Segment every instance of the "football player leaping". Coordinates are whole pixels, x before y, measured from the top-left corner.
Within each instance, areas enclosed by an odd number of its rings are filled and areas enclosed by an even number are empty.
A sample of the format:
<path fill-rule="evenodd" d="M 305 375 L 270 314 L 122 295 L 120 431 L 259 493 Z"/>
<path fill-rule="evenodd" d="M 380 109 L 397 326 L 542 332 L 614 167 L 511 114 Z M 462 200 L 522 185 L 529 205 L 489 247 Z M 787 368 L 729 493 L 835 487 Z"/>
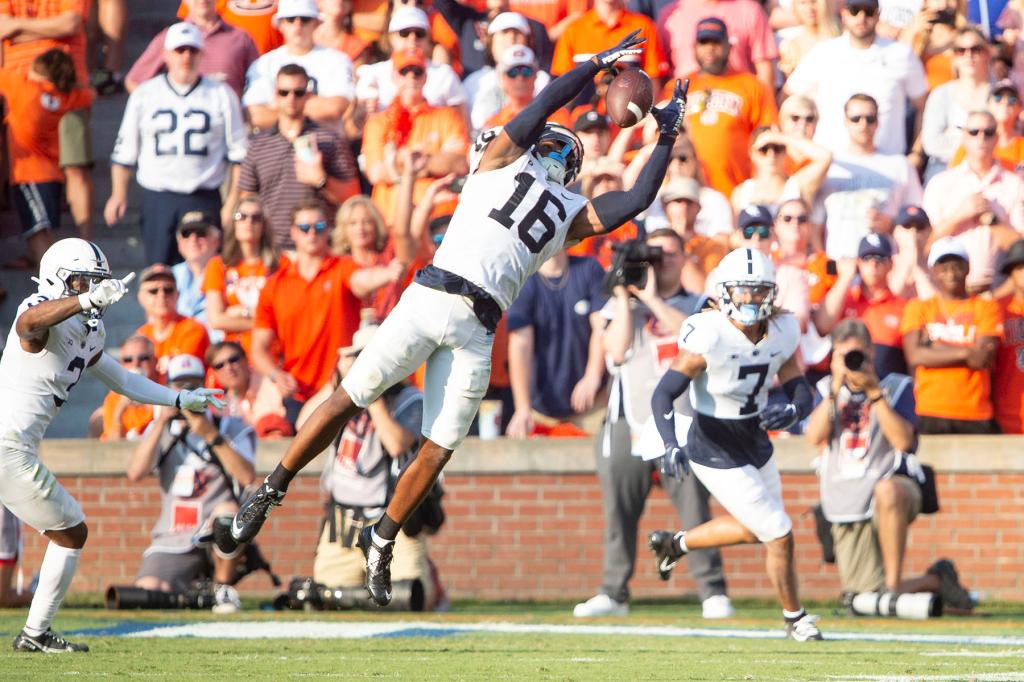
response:
<path fill-rule="evenodd" d="M 80 505 L 37 458 L 38 445 L 45 431 L 84 372 L 90 372 L 111 389 L 135 401 L 201 411 L 210 403 L 220 406 L 216 390 L 175 391 L 124 370 L 118 362 L 104 352 L 105 329 L 100 318 L 106 308 L 123 298 L 134 273 L 121 280 L 112 279 L 107 259 L 93 243 L 79 239 L 64 239 L 51 246 L 41 258 L 38 292 L 21 302 L 0 363 L 0 502 L 21 519 L 49 538 L 25 627 L 13 642 L 14 650 L 51 653 L 87 651 L 88 646 L 69 642 L 51 630 L 51 623 L 75 573 L 88 532 Z"/>
<path fill-rule="evenodd" d="M 782 604 L 787 634 L 797 641 L 822 640 L 815 616 L 805 613 L 798 596 L 791 521 L 783 506 L 779 473 L 772 458 L 773 448 L 766 431 L 787 429 L 812 410 L 812 394 L 795 357 L 801 331 L 795 317 L 774 307 L 776 288 L 773 264 L 761 251 L 743 248 L 730 252 L 718 265 L 718 309 L 705 311 L 687 318 L 679 334 L 680 352 L 669 371 L 663 376 L 652 398 L 653 415 L 666 449 L 661 461 L 662 474 L 678 476 L 688 467 L 729 513 L 684 532 L 655 531 L 648 537 L 662 578 L 667 580 L 674 565 L 687 551 L 745 543 L 763 542 L 767 550 L 766 569 Z M 689 387 L 694 413 L 683 451 L 677 440 L 672 403 Z M 768 388 L 776 374 L 790 402 L 767 406 Z"/>
<path fill-rule="evenodd" d="M 546 123 L 546 119 L 574 98 L 597 74 L 625 56 L 638 54 L 643 41 L 638 31 L 548 84 L 535 100 L 486 143 L 475 171 L 468 177 L 452 221 L 431 266 L 423 268 L 335 392 L 304 424 L 276 470 L 236 514 L 232 529 L 234 540 L 249 541 L 256 535 L 274 505 L 279 504 L 292 477 L 330 444 L 346 422 L 426 361 L 423 419 L 424 446 L 400 479 L 383 518 L 372 529 L 367 525 L 358 540 L 367 556 L 366 587 L 376 603 L 383 606 L 391 600 L 390 566 L 393 544 L 400 527 L 423 500 L 448 459 L 466 435 L 489 382 L 491 349 L 495 327 L 526 281 L 549 258 L 569 243 L 609 231 L 631 219 L 651 204 L 661 184 L 684 113 L 686 89 L 677 82 L 672 99 L 663 108 L 651 110 L 661 129 L 655 150 L 631 191 L 609 192 L 590 201 L 566 189 L 581 169 L 583 150 L 578 138 L 565 127 Z"/>

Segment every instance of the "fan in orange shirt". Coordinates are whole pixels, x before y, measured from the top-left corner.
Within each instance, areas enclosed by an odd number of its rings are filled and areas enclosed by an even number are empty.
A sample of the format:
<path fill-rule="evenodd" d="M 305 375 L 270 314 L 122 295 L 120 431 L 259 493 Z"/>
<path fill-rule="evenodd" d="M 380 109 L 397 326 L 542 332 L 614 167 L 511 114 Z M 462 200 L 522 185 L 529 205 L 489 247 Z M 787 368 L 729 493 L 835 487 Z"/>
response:
<path fill-rule="evenodd" d="M 112 391 L 106 396 L 101 407 L 97 409 L 89 423 L 98 418 L 102 419 L 102 433 L 99 439 L 108 441 L 121 440 L 138 440 L 154 417 L 154 409 L 152 405 L 134 403 L 126 397 Z M 156 357 L 153 342 L 145 336 L 135 335 L 127 339 L 120 348 L 120 362 L 126 371 L 142 375 L 154 381 L 159 381 L 159 376 L 156 370 Z"/>
<path fill-rule="evenodd" d="M 54 231 L 60 228 L 64 175 L 59 165 L 58 123 L 67 111 L 89 105 L 94 97 L 91 90 L 76 86 L 77 77 L 73 60 L 61 48 L 52 48 L 36 57 L 27 73 L 0 69 L 0 92 L 7 102 L 7 142 L 15 206 L 32 261 L 38 262 L 44 252 L 54 241 Z"/>
<path fill-rule="evenodd" d="M 969 266 L 968 253 L 955 237 L 945 237 L 936 241 L 930 249 L 928 263 L 936 287 L 936 297 L 926 300 L 912 299 L 905 306 L 900 327 L 907 364 L 915 369 L 915 394 L 920 432 L 926 434 L 979 434 L 1000 432 L 995 420 L 991 389 L 991 371 L 1002 331 L 1001 312 L 996 302 L 967 294 L 966 283 Z"/>
<path fill-rule="evenodd" d="M 154 345 L 157 364 L 156 369 L 162 381 L 166 379 L 167 365 L 172 357 L 185 354 L 203 357 L 210 342 L 205 327 L 196 320 L 178 314 L 176 308 L 178 292 L 173 273 L 166 264 L 154 264 L 143 270 L 139 277 L 139 287 L 138 300 L 146 316 L 146 322 L 135 332 L 150 339 Z"/>
<path fill-rule="evenodd" d="M 222 254 L 211 259 L 207 265 L 201 288 L 206 297 L 207 318 L 211 328 L 225 333 L 225 340 L 239 342 L 247 355 L 251 352 L 251 332 L 259 295 L 267 279 L 278 267 L 278 260 L 261 202 L 255 197 L 247 197 L 237 203 L 230 222 L 225 228 Z"/>
<path fill-rule="evenodd" d="M 248 33 L 254 42 L 260 55 L 264 54 L 283 45 L 283 38 L 272 23 L 272 18 L 277 8 L 277 0 L 216 0 L 215 12 L 227 23 Z M 182 1 L 177 14 L 180 19 L 186 19 L 189 14 L 187 2 Z"/>
<path fill-rule="evenodd" d="M 1013 285 L 1013 293 L 997 301 L 1003 316 L 1003 332 L 1000 346 L 997 353 L 992 392 L 995 396 L 995 416 L 1003 433 L 1012 434 L 1024 433 L 1024 240 L 1019 240 L 1009 247 L 1003 260 L 1002 271 Z"/>
<path fill-rule="evenodd" d="M 778 117 L 773 95 L 751 74 L 732 71 L 727 67 L 730 49 L 726 26 L 721 19 L 710 17 L 698 23 L 695 53 L 700 70 L 691 74 L 686 124 L 709 185 L 727 196 L 731 195 L 734 187 L 751 176 L 751 165 L 748 151 L 752 132 L 759 127 L 774 125 Z"/>

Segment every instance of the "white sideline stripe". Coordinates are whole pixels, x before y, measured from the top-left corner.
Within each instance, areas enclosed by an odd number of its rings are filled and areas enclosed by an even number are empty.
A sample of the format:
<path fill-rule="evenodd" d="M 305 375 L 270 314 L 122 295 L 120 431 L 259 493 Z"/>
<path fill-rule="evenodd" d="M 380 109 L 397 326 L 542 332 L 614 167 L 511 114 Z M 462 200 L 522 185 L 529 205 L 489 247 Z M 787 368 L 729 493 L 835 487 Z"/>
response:
<path fill-rule="evenodd" d="M 460 632 L 468 633 L 549 634 L 733 638 L 742 639 L 784 639 L 783 628 L 763 629 L 685 628 L 668 626 L 574 625 L 497 623 L 426 622 L 420 621 L 362 622 L 286 621 L 244 621 L 240 622 L 212 622 L 173 626 L 154 624 L 153 628 L 126 634 L 127 637 L 183 637 L 245 639 L 335 638 L 348 639 L 401 635 L 404 631 L 411 631 L 408 636 L 420 634 Z M 826 640 L 917 643 L 932 644 L 1024 646 L 1024 636 L 971 636 L 898 633 L 838 632 L 825 631 Z"/>
<path fill-rule="evenodd" d="M 1008 650 L 1004 651 L 949 651 L 927 652 L 921 652 L 922 656 L 945 657 L 973 657 L 996 658 L 1024 657 L 1024 650 Z"/>
<path fill-rule="evenodd" d="M 960 682 L 966 679 L 976 682 L 1024 682 L 1024 672 L 1001 672 L 999 673 L 975 673 L 951 675 L 911 675 L 877 676 L 866 675 L 850 676 L 833 676 L 828 678 L 837 682 L 858 682 L 862 681 L 881 682 Z"/>

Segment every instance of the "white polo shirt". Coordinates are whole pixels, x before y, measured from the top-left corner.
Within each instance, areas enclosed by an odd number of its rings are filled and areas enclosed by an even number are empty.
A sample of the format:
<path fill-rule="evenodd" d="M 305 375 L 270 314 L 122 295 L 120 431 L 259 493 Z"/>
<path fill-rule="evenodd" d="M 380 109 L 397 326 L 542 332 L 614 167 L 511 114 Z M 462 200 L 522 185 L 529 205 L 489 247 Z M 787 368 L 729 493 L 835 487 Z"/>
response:
<path fill-rule="evenodd" d="M 811 97 L 816 103 L 819 111 L 819 119 L 814 140 L 834 152 L 842 152 L 847 146 L 849 138 L 844 125 L 844 105 L 852 94 L 863 93 L 873 97 L 879 105 L 879 125 L 875 140 L 877 151 L 886 154 L 905 154 L 907 150 L 906 126 L 907 101 L 927 94 L 927 84 L 922 64 L 910 47 L 902 43 L 879 38 L 867 50 L 852 47 L 847 33 L 839 37 L 818 43 L 801 61 L 786 83 L 787 92 Z"/>
<path fill-rule="evenodd" d="M 424 97 L 430 105 L 439 107 L 467 105 L 467 96 L 458 76 L 449 65 L 436 63 L 428 60 L 426 81 L 423 88 Z M 361 100 L 378 100 L 378 111 L 386 108 L 392 101 L 396 93 L 393 71 L 393 63 L 390 59 L 385 61 L 363 65 L 357 70 L 356 89 L 356 97 Z"/>

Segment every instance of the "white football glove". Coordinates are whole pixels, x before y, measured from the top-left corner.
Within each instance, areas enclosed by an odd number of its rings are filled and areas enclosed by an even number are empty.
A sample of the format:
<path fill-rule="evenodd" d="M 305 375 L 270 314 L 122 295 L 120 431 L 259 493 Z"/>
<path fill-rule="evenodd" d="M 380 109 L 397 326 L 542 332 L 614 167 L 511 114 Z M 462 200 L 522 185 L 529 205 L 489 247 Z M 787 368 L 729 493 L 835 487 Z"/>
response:
<path fill-rule="evenodd" d="M 198 388 L 193 390 L 184 390 L 180 391 L 175 403 L 175 407 L 181 409 L 186 409 L 195 412 L 203 412 L 210 405 L 218 408 L 223 408 L 225 404 L 222 399 L 224 394 L 223 390 L 219 389 Z"/>
<path fill-rule="evenodd" d="M 122 299 L 128 291 L 128 286 L 135 277 L 134 271 L 122 279 L 106 279 L 97 284 L 91 291 L 77 296 L 84 312 L 97 308 L 104 309 Z"/>

